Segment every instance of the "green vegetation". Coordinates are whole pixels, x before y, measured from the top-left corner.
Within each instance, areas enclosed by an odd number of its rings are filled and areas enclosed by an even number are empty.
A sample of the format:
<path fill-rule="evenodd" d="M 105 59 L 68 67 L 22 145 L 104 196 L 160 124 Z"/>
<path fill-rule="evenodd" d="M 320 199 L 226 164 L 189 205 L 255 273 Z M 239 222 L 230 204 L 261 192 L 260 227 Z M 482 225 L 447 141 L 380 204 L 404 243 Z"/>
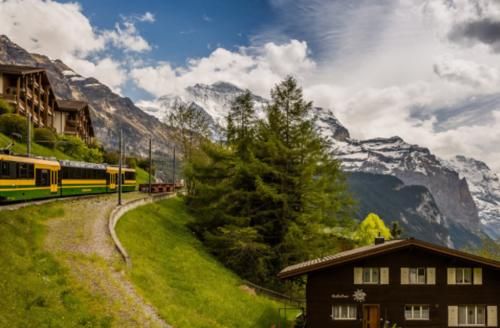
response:
<path fill-rule="evenodd" d="M 346 180 L 339 163 L 330 153 L 327 142 L 315 129 L 312 103 L 304 100 L 302 90 L 291 76 L 279 84 L 271 92 L 271 102 L 266 109 L 266 120 L 259 119 L 255 111 L 251 93 L 247 92 L 237 98 L 232 105 L 227 124 L 227 142 L 221 145 L 208 141 L 200 129 L 197 140 L 200 147 L 196 148 L 191 140 L 193 133 L 187 138 L 190 151 L 184 174 L 187 180 L 188 189 L 187 204 L 197 218 L 191 227 L 208 248 L 228 267 L 245 279 L 274 288 L 284 288 L 275 275 L 286 266 L 335 252 L 343 246 L 345 233 L 352 233 L 354 211 L 352 199 L 347 189 Z M 183 131 L 183 125 L 178 123 L 179 131 Z"/>
<path fill-rule="evenodd" d="M 49 219 L 64 216 L 64 210 L 60 202 L 41 206 L 34 206 L 11 212 L 1 212 L 0 231 L 0 283 L 1 294 L 0 301 L 0 327 L 110 327 L 112 319 L 99 308 L 99 302 L 68 279 L 67 272 L 52 255 L 43 250 L 43 242 L 46 232 L 44 222 Z"/>
<path fill-rule="evenodd" d="M 141 207 L 126 214 L 118 223 L 117 230 L 120 239 L 131 257 L 133 263 L 130 273 L 130 277 L 143 294 L 156 308 L 164 319 L 175 327 L 195 327 L 199 328 L 236 327 L 271 327 L 273 323 L 277 323 L 279 304 L 262 297 L 250 293 L 241 288 L 242 282 L 237 276 L 226 269 L 204 249 L 203 245 L 193 236 L 187 225 L 193 221 L 181 199 L 176 198 Z"/>
<path fill-rule="evenodd" d="M 54 157 L 58 159 L 72 159 L 71 157 L 56 149 L 52 149 L 39 145 L 35 143 L 32 143 L 32 154 L 34 155 L 46 157 Z M 13 147 L 11 149 L 14 153 L 21 154 L 26 154 L 26 150 L 27 148 L 26 144 L 22 143 L 15 142 Z M 11 144 L 14 141 L 0 132 L 0 149 L 4 148 Z"/>
<path fill-rule="evenodd" d="M 0 99 L 0 115 L 7 114 L 9 114 L 13 112 L 13 108 L 12 107 L 9 103 L 2 99 Z"/>
<path fill-rule="evenodd" d="M 57 143 L 57 136 L 51 129 L 45 128 L 35 128 L 34 131 L 34 136 L 33 141 L 36 143 L 43 145 L 48 148 L 53 149 L 54 149 Z"/>
<path fill-rule="evenodd" d="M 486 237 L 482 239 L 481 246 L 477 248 L 471 248 L 464 250 L 477 255 L 498 261 L 500 261 L 500 241 L 495 241 L 489 238 Z"/>
<path fill-rule="evenodd" d="M 60 135 L 58 139 L 57 145 L 57 149 L 70 156 L 76 159 L 88 162 L 95 163 L 103 163 L 103 157 L 102 150 L 95 146 L 87 146 L 84 141 L 79 138 L 75 136 Z"/>
<path fill-rule="evenodd" d="M 376 214 L 370 212 L 365 219 L 359 224 L 354 234 L 354 240 L 356 240 L 357 244 L 361 246 L 373 244 L 375 238 L 380 236 L 388 240 L 392 238 L 391 231 L 385 224 L 383 220 Z M 400 228 L 394 227 L 397 231 Z"/>
<path fill-rule="evenodd" d="M 21 115 L 15 114 L 5 114 L 0 116 L 0 132 L 8 136 L 16 135 L 22 138 L 23 141 L 26 141 L 27 131 L 27 119 Z"/>

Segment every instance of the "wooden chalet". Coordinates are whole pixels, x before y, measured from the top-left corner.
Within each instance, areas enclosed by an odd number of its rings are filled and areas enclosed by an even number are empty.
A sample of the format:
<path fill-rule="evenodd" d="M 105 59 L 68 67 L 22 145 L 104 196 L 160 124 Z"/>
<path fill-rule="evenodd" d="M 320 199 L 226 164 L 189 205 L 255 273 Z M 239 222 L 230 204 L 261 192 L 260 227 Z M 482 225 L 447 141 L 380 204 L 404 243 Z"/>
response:
<path fill-rule="evenodd" d="M 500 304 L 500 262 L 484 258 L 444 247 L 413 239 L 386 241 L 378 238 L 374 245 L 359 248 L 287 267 L 278 274 L 281 279 L 289 279 L 307 275 L 306 300 L 306 327 L 313 328 L 341 327 L 358 328 L 410 327 L 429 328 L 458 327 L 499 327 L 498 312 Z"/>
<path fill-rule="evenodd" d="M 73 135 L 79 137 L 88 144 L 91 142 L 94 136 L 94 131 L 92 126 L 89 108 L 88 104 L 85 102 L 73 100 L 58 100 L 58 108 L 55 113 L 54 127 L 59 134 Z"/>
<path fill-rule="evenodd" d="M 11 65 L 0 65 L 0 97 L 10 103 L 11 103 L 16 113 L 26 116 L 29 113 L 31 113 L 33 123 L 35 127 L 53 127 L 54 114 L 57 109 L 57 105 L 56 98 L 44 69 L 34 67 Z"/>

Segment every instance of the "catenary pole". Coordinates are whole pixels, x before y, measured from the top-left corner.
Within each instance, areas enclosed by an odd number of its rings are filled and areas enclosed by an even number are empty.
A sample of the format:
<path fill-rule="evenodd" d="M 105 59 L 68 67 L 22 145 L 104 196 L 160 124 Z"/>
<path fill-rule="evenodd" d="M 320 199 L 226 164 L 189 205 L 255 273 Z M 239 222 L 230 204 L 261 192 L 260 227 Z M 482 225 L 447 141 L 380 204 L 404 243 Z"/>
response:
<path fill-rule="evenodd" d="M 28 112 L 27 117 L 27 140 L 26 138 L 27 144 L 27 156 L 30 157 L 31 155 L 31 133 L 32 135 L 31 128 L 31 114 L 32 113 Z"/>
<path fill-rule="evenodd" d="M 149 141 L 149 170 L 148 191 L 150 195 L 152 191 L 152 139 L 150 136 Z"/>
<path fill-rule="evenodd" d="M 173 152 L 173 186 L 175 192 L 176 184 L 176 148 L 174 145 Z"/>
<path fill-rule="evenodd" d="M 118 205 L 122 205 L 122 175 L 123 155 L 123 136 L 122 129 L 120 129 L 120 133 L 119 146 L 120 150 L 119 161 L 118 180 Z"/>

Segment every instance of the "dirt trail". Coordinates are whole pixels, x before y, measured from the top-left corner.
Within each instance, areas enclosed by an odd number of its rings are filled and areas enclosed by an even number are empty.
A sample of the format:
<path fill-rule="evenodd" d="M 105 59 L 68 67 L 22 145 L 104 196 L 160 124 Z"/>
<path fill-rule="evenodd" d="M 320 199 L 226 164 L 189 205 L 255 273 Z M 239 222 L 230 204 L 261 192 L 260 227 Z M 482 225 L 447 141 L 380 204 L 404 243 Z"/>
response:
<path fill-rule="evenodd" d="M 99 198 L 83 200 L 68 200 L 64 205 L 65 212 L 64 217 L 47 221 L 48 232 L 45 244 L 48 251 L 56 255 L 59 260 L 67 267 L 72 278 L 85 289 L 95 296 L 99 303 L 105 307 L 114 318 L 113 327 L 169 327 L 157 314 L 154 308 L 140 296 L 125 274 L 125 266 L 110 237 L 107 226 L 108 222 L 108 216 L 116 204 L 116 196 L 104 196 Z M 125 195 L 127 200 L 143 197 L 143 195 L 134 193 Z"/>

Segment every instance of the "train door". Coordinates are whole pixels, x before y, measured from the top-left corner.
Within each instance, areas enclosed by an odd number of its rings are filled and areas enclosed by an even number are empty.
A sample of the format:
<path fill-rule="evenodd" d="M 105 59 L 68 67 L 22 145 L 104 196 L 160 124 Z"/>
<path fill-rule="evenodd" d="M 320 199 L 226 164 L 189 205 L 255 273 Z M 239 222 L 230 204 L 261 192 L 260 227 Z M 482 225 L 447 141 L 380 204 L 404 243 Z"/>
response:
<path fill-rule="evenodd" d="M 115 188 L 116 190 L 116 184 L 117 174 L 113 173 L 110 173 L 110 184 L 109 188 L 114 190 Z"/>
<path fill-rule="evenodd" d="M 50 189 L 52 193 L 54 193 L 58 192 L 58 173 L 60 172 L 53 170 L 51 170 L 51 182 Z"/>

